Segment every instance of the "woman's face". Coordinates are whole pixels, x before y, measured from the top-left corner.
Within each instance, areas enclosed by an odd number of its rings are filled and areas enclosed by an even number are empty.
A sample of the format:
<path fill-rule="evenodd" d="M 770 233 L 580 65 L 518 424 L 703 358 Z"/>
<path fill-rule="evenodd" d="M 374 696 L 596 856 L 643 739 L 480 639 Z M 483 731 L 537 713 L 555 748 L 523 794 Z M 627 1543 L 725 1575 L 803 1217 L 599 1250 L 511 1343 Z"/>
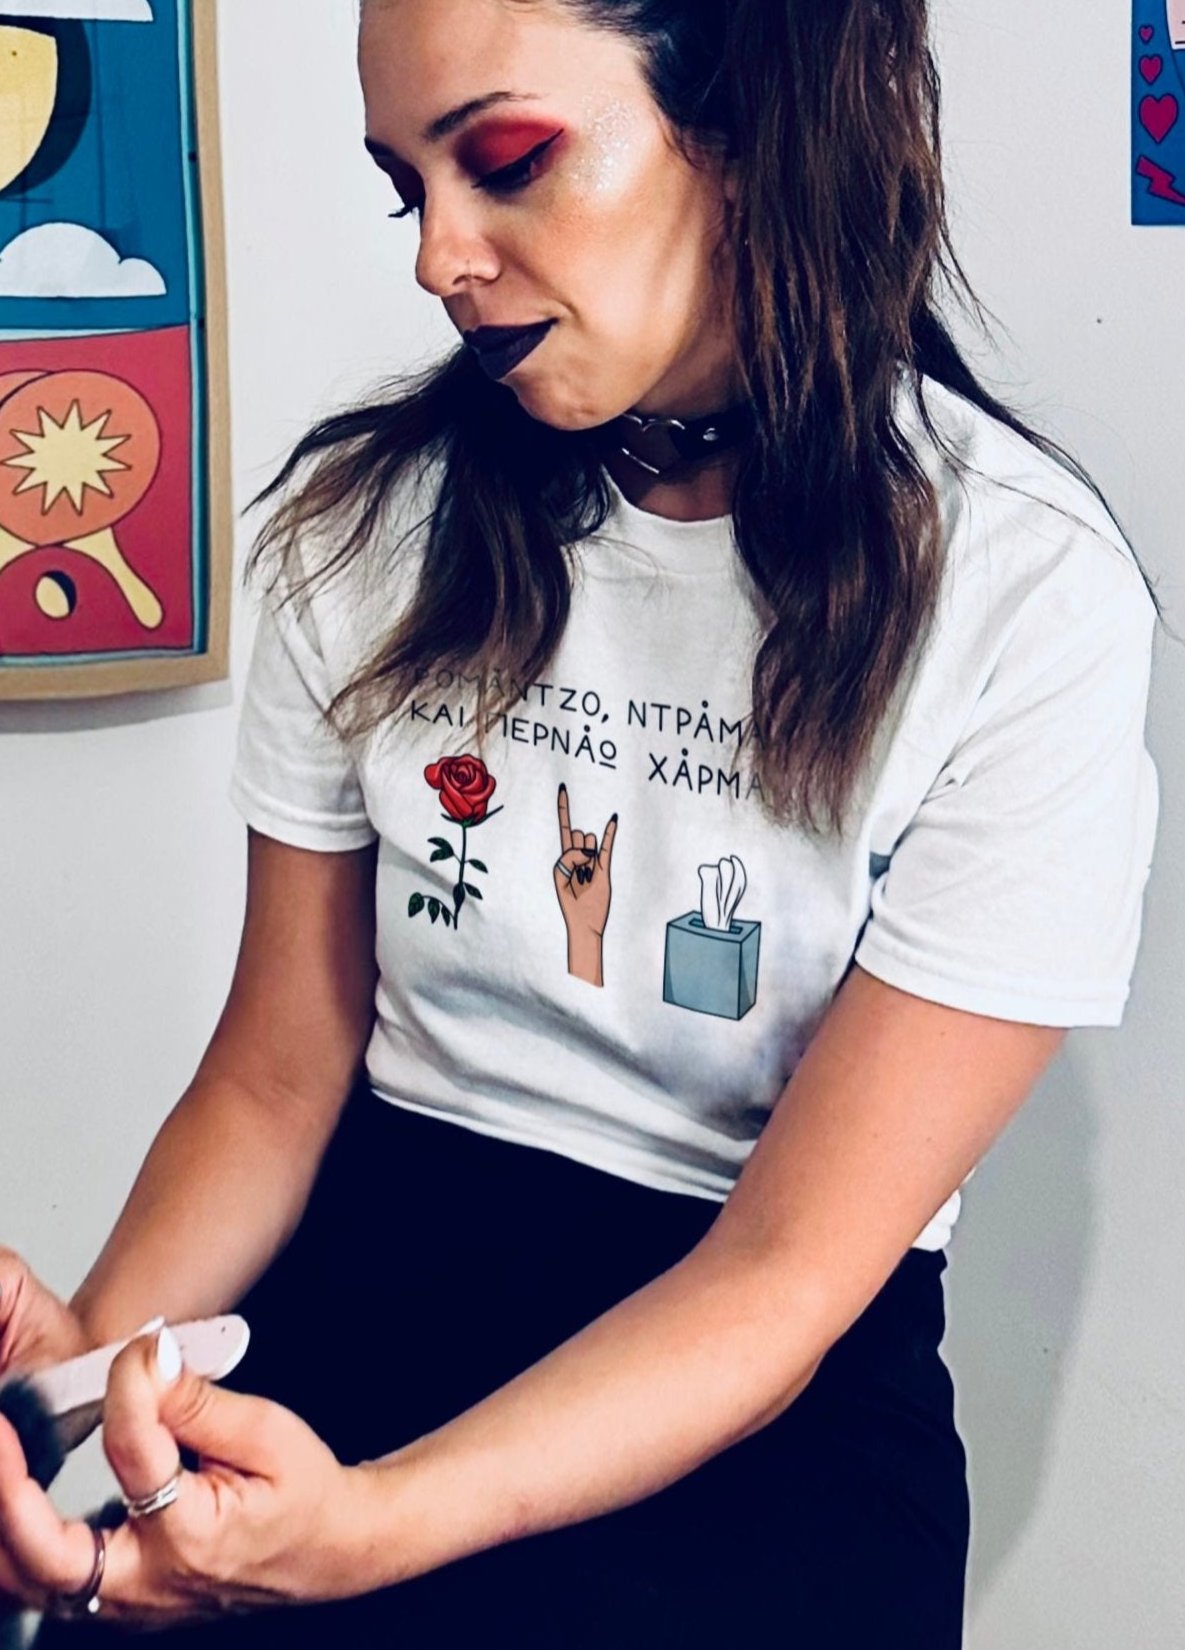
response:
<path fill-rule="evenodd" d="M 592 428 L 628 410 L 685 417 L 714 410 L 740 394 L 731 339 L 728 255 L 712 273 L 732 184 L 719 159 L 693 167 L 680 154 L 644 82 L 635 46 L 612 33 L 577 21 L 561 0 L 365 0 L 359 49 L 369 151 L 394 185 L 397 206 L 419 208 L 405 223 L 419 241 L 415 275 L 421 287 L 440 298 L 457 331 L 553 323 L 535 349 L 500 378 L 531 416 L 562 430 Z M 478 99 L 489 105 L 456 119 L 443 135 L 428 132 L 432 124 Z"/>

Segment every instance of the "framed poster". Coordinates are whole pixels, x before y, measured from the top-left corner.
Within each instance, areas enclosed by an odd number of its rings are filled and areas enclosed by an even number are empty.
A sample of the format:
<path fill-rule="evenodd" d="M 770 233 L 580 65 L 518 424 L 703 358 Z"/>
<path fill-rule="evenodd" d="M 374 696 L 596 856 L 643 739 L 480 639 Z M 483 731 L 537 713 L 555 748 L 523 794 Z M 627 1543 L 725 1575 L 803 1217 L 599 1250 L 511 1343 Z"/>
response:
<path fill-rule="evenodd" d="M 1132 111 L 1133 175 L 1132 218 L 1135 225 L 1185 226 L 1185 0 L 1133 0 Z"/>
<path fill-rule="evenodd" d="M 226 677 L 232 547 L 223 247 L 216 87 L 214 0 L 0 0 L 0 700 L 88 697 L 205 682 Z"/>

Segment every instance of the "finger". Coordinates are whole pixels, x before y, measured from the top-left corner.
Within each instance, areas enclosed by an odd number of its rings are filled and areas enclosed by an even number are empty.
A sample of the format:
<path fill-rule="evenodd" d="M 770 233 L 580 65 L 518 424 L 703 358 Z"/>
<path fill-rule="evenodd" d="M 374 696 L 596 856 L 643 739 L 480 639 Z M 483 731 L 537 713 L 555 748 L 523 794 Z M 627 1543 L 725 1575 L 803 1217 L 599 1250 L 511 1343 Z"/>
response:
<path fill-rule="evenodd" d="M 141 1406 L 146 1400 L 146 1388 L 151 1388 L 156 1404 L 155 1439 L 163 1447 L 152 1458 L 153 1481 L 136 1490 L 148 1495 L 175 1471 L 179 1445 L 195 1451 L 203 1461 L 217 1463 L 249 1476 L 275 1478 L 282 1472 L 295 1418 L 279 1405 L 255 1396 L 224 1390 L 181 1365 L 175 1339 L 166 1328 L 156 1340 L 165 1350 L 163 1363 L 148 1341 L 134 1341 L 113 1364 L 106 1405 L 119 1439 L 126 1423 L 130 1446 L 134 1450 L 137 1439 L 148 1441 Z M 163 1439 L 171 1441 L 172 1456 L 164 1454 Z"/>
<path fill-rule="evenodd" d="M 556 887 L 561 899 L 571 896 L 574 892 L 572 885 L 579 877 L 580 870 L 586 863 L 584 849 L 577 847 L 571 847 L 562 854 L 553 866 L 553 874 Z"/>
<path fill-rule="evenodd" d="M 0 1546 L 0 1619 L 1 1621 L 8 1600 L 19 1600 L 24 1585 L 15 1568 Z M 4 1642 L 0 1637 L 0 1643 Z"/>
<path fill-rule="evenodd" d="M 11 1360 L 12 1350 L 11 1344 L 14 1314 L 25 1277 L 25 1269 L 20 1257 L 10 1250 L 0 1248 L 0 1371 L 6 1370 Z"/>
<path fill-rule="evenodd" d="M 561 853 L 565 852 L 573 846 L 573 835 L 570 822 L 569 799 L 566 785 L 561 783 L 558 790 L 557 805 L 561 847 Z"/>
<path fill-rule="evenodd" d="M 606 826 L 603 834 L 600 861 L 601 866 L 606 873 L 610 872 L 613 851 L 618 827 L 618 816 L 615 812 Z"/>
<path fill-rule="evenodd" d="M 17 1434 L 7 1420 L 0 1416 L 0 1550 L 4 1556 L 0 1574 L 0 1587 L 27 1602 L 38 1602 L 45 1592 L 72 1592 L 84 1587 L 90 1575 L 94 1557 L 94 1538 L 88 1526 L 79 1522 L 65 1523 L 42 1488 L 30 1478 Z"/>
<path fill-rule="evenodd" d="M 175 1337 L 164 1327 L 156 1335 L 134 1338 L 117 1357 L 110 1370 L 104 1406 L 103 1445 L 105 1453 L 127 1499 L 140 1499 L 160 1489 L 179 1470 L 180 1454 L 177 1440 L 162 1415 L 162 1401 L 169 1386 L 180 1378 L 180 1354 Z"/>

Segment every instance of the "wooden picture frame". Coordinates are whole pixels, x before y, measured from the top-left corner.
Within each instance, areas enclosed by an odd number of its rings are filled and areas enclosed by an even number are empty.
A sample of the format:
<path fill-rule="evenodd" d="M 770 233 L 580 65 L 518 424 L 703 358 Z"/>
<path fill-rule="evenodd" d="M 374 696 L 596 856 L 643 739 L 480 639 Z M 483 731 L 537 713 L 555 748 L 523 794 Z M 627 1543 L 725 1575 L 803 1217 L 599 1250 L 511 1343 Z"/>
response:
<path fill-rule="evenodd" d="M 21 75 L 21 97 L 0 105 L 20 109 L 23 127 L 0 132 L 0 700 L 78 699 L 198 684 L 227 678 L 233 552 L 224 234 L 218 108 L 215 0 L 0 0 L 0 77 Z M 26 91 L 45 87 L 43 116 Z"/>

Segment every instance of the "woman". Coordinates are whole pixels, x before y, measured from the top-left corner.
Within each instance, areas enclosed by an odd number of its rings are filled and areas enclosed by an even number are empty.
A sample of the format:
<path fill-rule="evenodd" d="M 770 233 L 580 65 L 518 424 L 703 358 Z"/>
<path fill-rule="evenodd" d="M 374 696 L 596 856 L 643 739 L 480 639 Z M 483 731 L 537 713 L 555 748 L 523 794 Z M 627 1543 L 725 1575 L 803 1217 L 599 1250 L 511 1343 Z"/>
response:
<path fill-rule="evenodd" d="M 232 794 L 250 824 L 246 927 L 229 1000 L 194 1082 L 160 1132 L 107 1248 L 67 1309 L 10 1256 L 0 1279 L 10 1367 L 243 1302 L 254 1340 L 231 1393 L 181 1371 L 169 1331 L 135 1337 L 111 1375 L 104 1440 L 133 1515 L 107 1538 L 55 1516 L 0 1427 L 0 1587 L 88 1623 L 46 1622 L 43 1643 L 94 1642 L 105 1622 L 175 1628 L 186 1643 L 349 1644 L 958 1646 L 969 1526 L 965 1459 L 942 1355 L 944 1253 L 965 1182 L 1074 1025 L 1120 1023 L 1156 823 L 1156 779 L 1142 736 L 1156 604 L 1125 540 L 1092 488 L 976 383 L 933 305 L 947 245 L 924 1 L 366 0 L 360 50 L 369 150 L 418 224 L 417 274 L 466 342 L 412 388 L 312 431 L 266 496 L 287 489 L 258 546 L 272 572 L 248 685 Z"/>

